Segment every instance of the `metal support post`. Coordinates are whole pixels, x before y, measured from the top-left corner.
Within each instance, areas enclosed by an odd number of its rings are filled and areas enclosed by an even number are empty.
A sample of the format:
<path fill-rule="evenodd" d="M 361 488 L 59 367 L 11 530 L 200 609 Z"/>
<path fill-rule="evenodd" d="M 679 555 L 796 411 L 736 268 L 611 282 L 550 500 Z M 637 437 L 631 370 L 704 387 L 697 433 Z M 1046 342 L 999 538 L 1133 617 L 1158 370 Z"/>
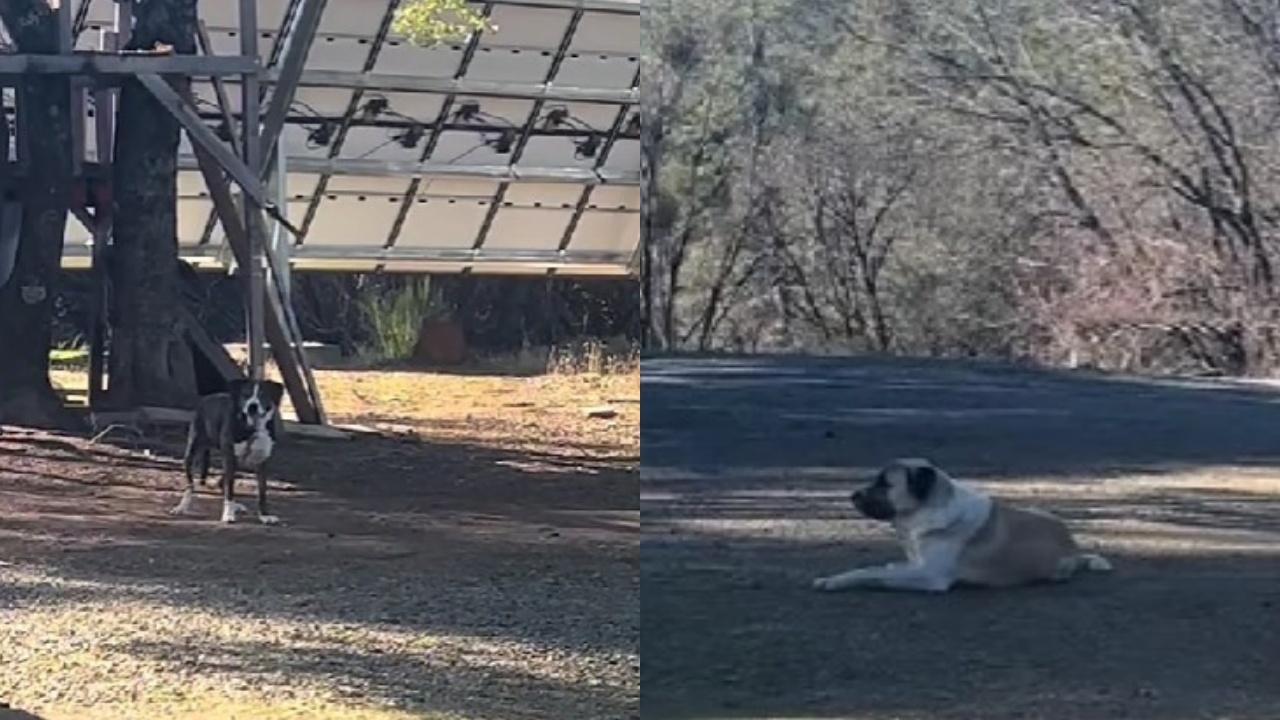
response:
<path fill-rule="evenodd" d="M 249 377 L 254 380 L 263 380 L 266 356 L 264 316 L 265 284 L 264 242 L 259 204 L 248 191 L 240 194 L 243 221 L 249 240 L 249 264 L 241 270 L 246 271 L 247 287 L 247 331 L 249 351 Z M 245 74 L 241 81 L 242 126 L 241 133 L 244 165 L 252 169 L 260 168 L 261 149 L 260 145 L 261 131 L 260 83 L 257 74 Z M 241 56 L 258 59 L 258 24 L 256 0 L 239 0 Z M 256 172 L 252 176 L 255 181 L 258 177 Z"/>
<path fill-rule="evenodd" d="M 58 0 L 56 4 L 59 53 L 63 55 L 70 55 L 74 49 L 74 15 L 71 0 Z"/>
<path fill-rule="evenodd" d="M 278 273 L 275 279 L 285 303 L 291 303 L 291 275 L 290 252 L 293 244 L 292 237 L 283 225 L 277 221 L 272 225 L 272 250 L 276 260 L 274 266 Z M 287 161 L 285 152 L 277 152 L 275 156 L 275 169 L 273 181 L 276 192 L 276 201 L 282 215 L 287 218 L 288 198 Z"/>
<path fill-rule="evenodd" d="M 106 389 L 106 356 L 107 320 L 106 313 L 109 301 L 109 287 L 107 273 L 107 253 L 111 238 L 111 208 L 99 205 L 95 210 L 92 240 L 90 273 L 92 281 L 90 332 L 90 357 L 88 403 L 90 408 L 101 407 Z M 114 125 L 116 114 L 117 90 L 98 86 L 93 89 L 95 142 L 97 151 L 97 161 L 101 167 L 110 169 L 113 157 Z M 117 6 L 114 31 L 103 31 L 100 36 L 100 49 L 106 53 L 121 47 L 119 28 L 122 13 L 127 17 L 131 9 L 125 2 Z M 109 185 L 111 181 L 109 169 L 106 176 L 98 180 Z"/>

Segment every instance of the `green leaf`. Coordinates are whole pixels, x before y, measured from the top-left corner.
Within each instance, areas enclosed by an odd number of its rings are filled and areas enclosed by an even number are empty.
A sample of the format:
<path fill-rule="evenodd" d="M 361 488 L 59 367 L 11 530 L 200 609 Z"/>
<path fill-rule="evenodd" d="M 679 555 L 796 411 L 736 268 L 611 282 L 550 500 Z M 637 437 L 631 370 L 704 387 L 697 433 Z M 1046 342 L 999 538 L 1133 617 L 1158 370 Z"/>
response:
<path fill-rule="evenodd" d="M 475 10 L 464 0 L 409 0 L 397 13 L 392 27 L 393 31 L 412 43 L 428 47 L 444 43 L 465 41 L 477 32 L 486 31 L 494 32 L 498 29 L 484 14 Z"/>

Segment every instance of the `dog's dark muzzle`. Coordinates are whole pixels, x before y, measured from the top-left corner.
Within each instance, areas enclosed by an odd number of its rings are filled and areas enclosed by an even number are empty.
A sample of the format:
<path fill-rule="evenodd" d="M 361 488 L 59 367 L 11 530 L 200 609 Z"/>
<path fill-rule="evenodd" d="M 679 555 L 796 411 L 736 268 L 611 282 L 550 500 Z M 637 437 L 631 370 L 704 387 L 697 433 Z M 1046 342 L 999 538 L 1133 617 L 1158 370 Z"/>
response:
<path fill-rule="evenodd" d="M 895 518 L 896 512 L 893 505 L 884 493 L 860 490 L 851 494 L 851 502 L 857 511 L 870 519 L 887 521 Z"/>

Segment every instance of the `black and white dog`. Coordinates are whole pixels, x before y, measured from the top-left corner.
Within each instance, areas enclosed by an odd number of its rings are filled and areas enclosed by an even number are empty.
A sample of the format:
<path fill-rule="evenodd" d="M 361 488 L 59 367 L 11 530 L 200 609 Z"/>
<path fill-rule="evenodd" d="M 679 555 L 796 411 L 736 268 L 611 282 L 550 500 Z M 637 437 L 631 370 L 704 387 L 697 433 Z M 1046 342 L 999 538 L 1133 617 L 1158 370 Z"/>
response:
<path fill-rule="evenodd" d="M 276 442 L 276 422 L 283 397 L 283 385 L 270 381 L 235 380 L 230 383 L 227 392 L 202 396 L 190 425 L 184 459 L 184 467 L 187 483 L 182 499 L 170 512 L 176 515 L 188 514 L 195 497 L 194 472 L 198 463 L 201 479 L 207 481 L 212 451 L 220 452 L 222 463 L 221 485 L 223 500 L 222 523 L 234 523 L 238 513 L 247 510 L 233 498 L 235 481 L 238 469 L 254 470 L 256 478 L 259 521 L 265 524 L 276 524 L 280 520 L 268 509 L 266 467 Z"/>

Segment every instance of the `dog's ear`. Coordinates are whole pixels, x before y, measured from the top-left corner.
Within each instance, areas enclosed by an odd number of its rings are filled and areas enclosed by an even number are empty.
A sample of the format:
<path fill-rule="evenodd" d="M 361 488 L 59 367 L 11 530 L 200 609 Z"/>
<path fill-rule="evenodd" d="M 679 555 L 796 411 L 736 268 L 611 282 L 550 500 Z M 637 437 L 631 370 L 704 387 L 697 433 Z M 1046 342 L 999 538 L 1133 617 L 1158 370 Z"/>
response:
<path fill-rule="evenodd" d="M 250 380 L 238 378 L 237 379 L 228 380 L 226 393 L 234 400 L 238 400 L 246 395 Z"/>
<path fill-rule="evenodd" d="M 933 466 L 927 464 L 910 468 L 908 472 L 907 483 L 908 492 L 917 500 L 922 502 L 926 501 L 938 483 L 939 477 L 937 469 Z"/>
<path fill-rule="evenodd" d="M 283 401 L 284 387 L 281 383 L 273 381 L 262 381 L 260 393 L 264 396 L 268 403 L 274 408 L 279 408 Z"/>

